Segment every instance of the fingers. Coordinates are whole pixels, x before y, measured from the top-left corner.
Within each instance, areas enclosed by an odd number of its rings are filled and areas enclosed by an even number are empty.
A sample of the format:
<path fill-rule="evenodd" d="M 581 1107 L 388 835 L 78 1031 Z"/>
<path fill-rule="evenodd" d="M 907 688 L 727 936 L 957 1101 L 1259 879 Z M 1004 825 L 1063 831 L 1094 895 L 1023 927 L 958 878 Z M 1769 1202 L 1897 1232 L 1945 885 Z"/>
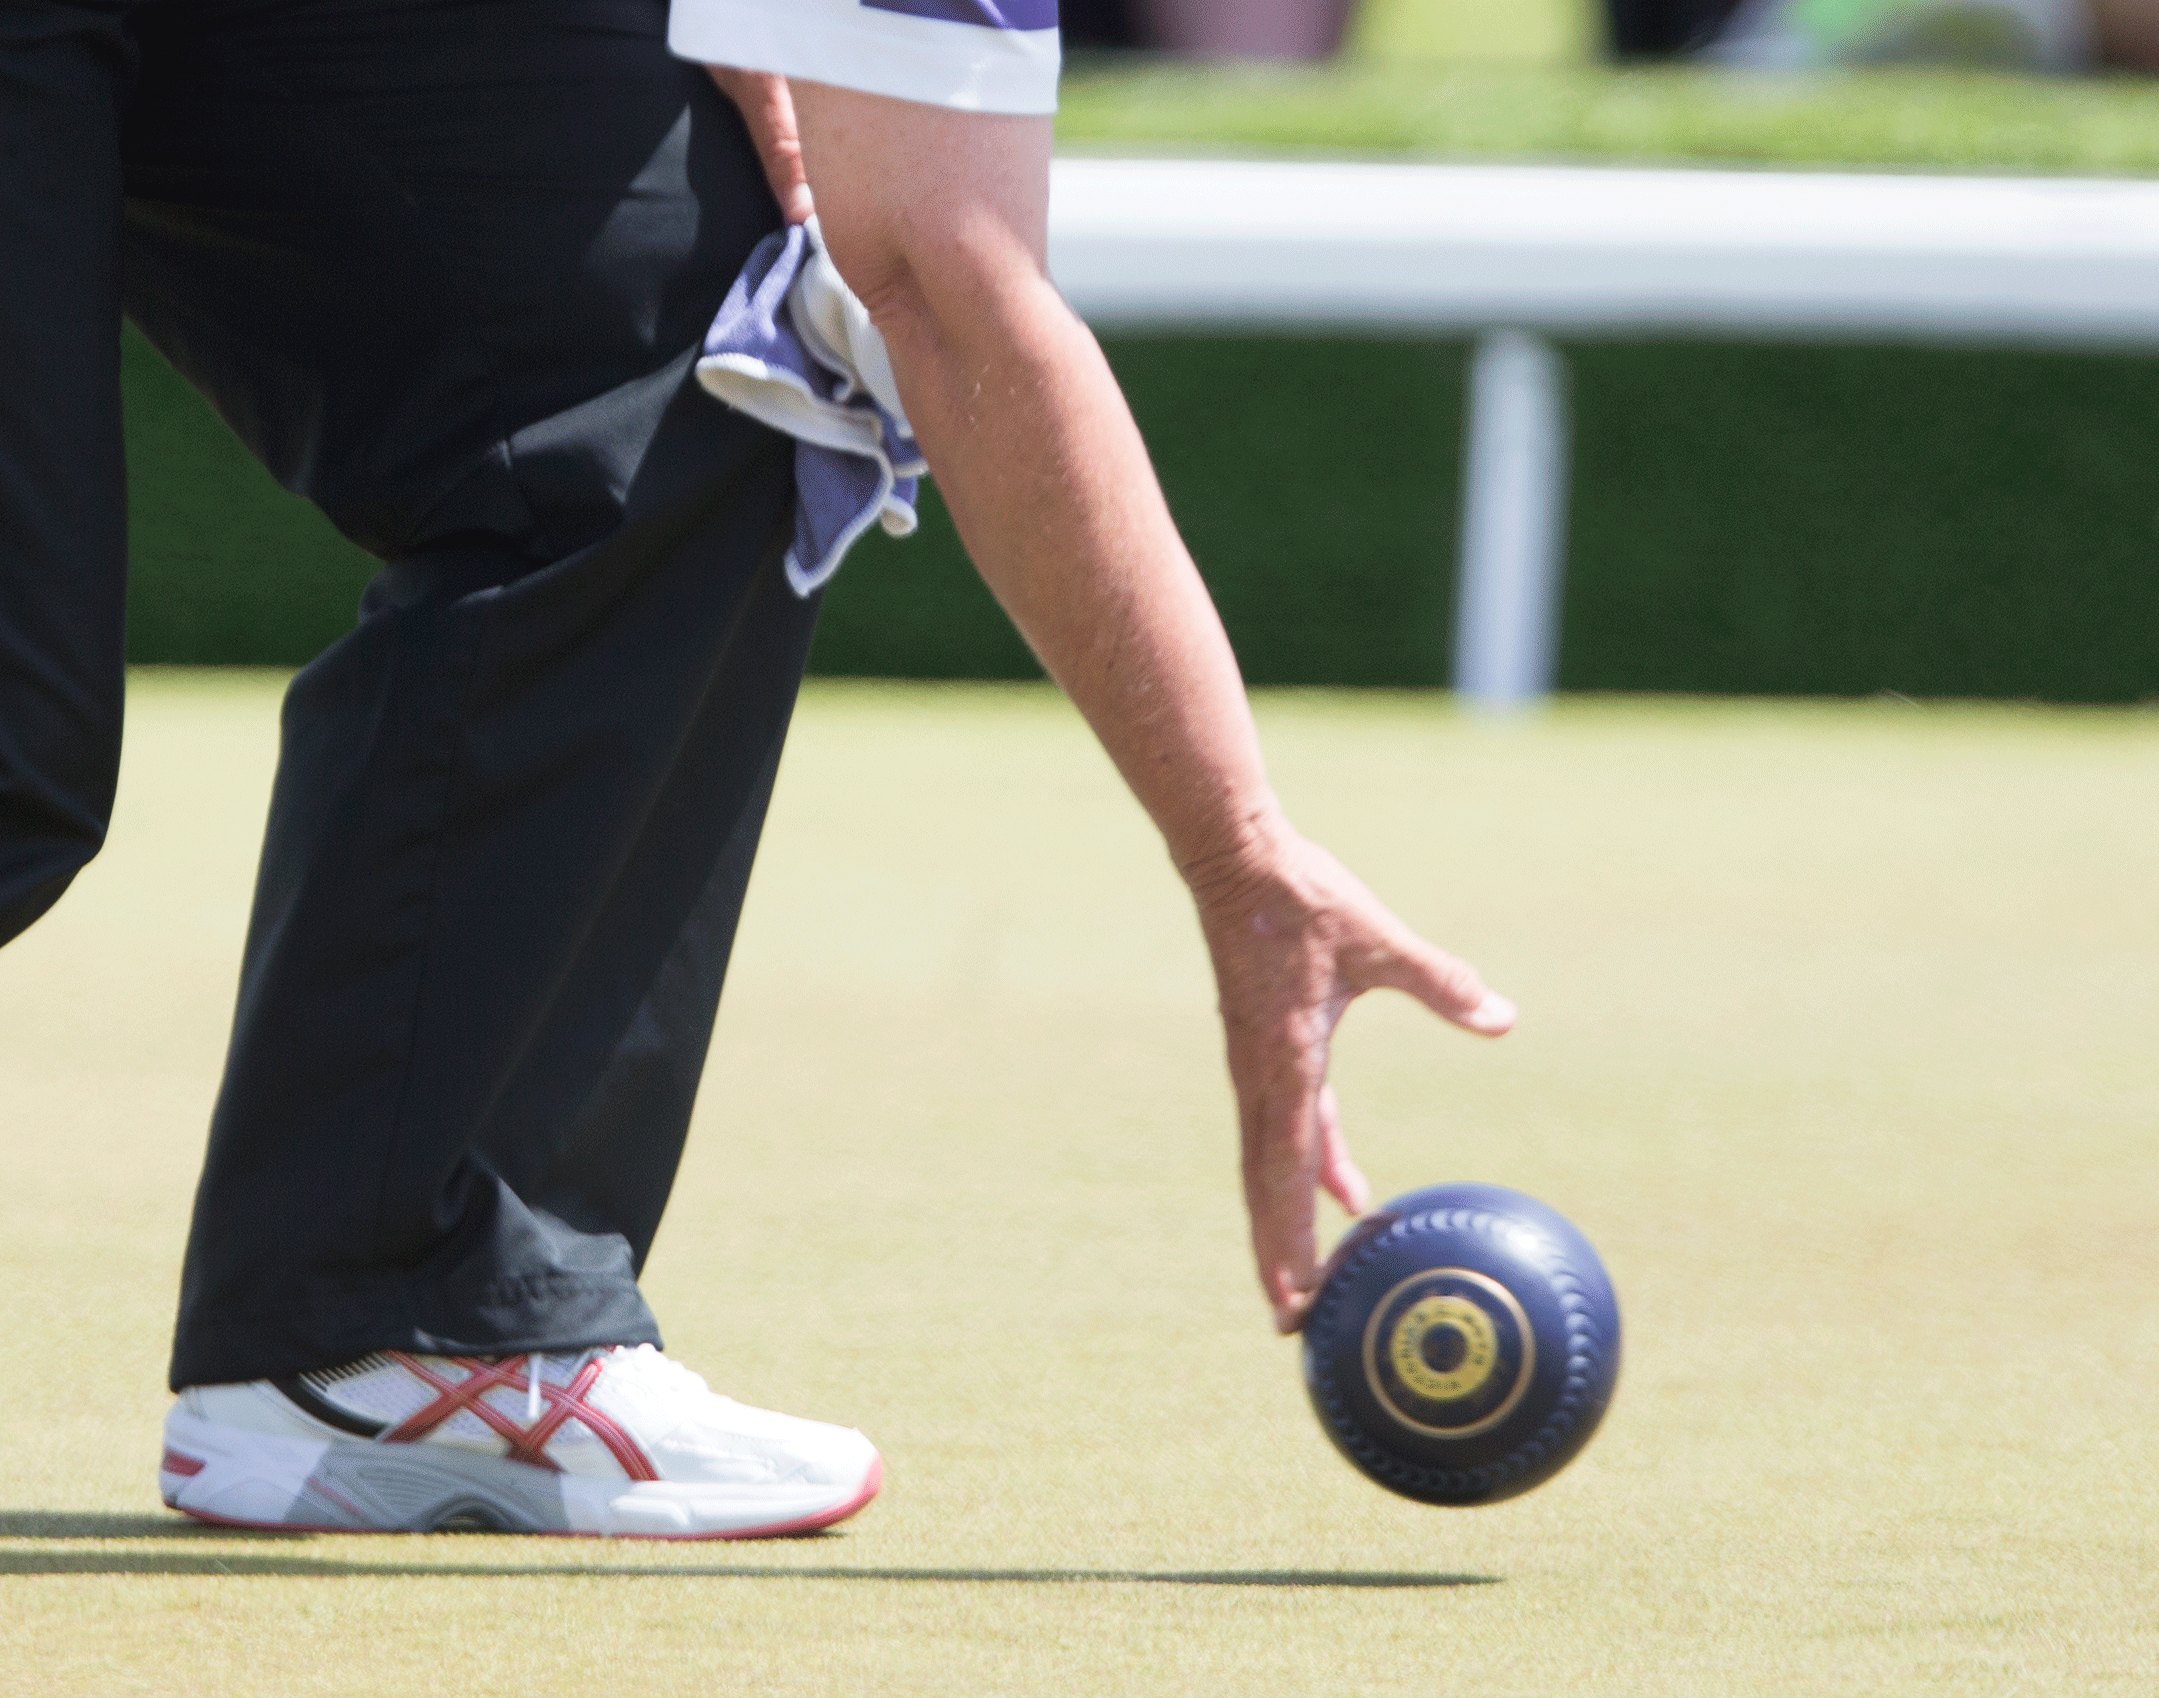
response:
<path fill-rule="evenodd" d="M 1354 874 L 1317 846 L 1299 839 L 1296 879 L 1299 928 L 1285 927 L 1275 934 L 1280 947 L 1293 952 L 1301 947 L 1308 959 L 1300 976 L 1307 985 L 1332 977 L 1337 1011 L 1366 990 L 1385 986 L 1409 994 L 1455 1025 L 1479 1035 L 1500 1037 L 1515 1025 L 1518 1013 L 1510 999 L 1489 989 L 1472 966 L 1426 942 L 1394 916 Z"/>
<path fill-rule="evenodd" d="M 1300 1330 L 1309 1314 L 1314 1295 L 1309 1272 L 1298 1278 L 1292 1278 L 1287 1269 L 1278 1269 L 1276 1278 L 1270 1283 L 1268 1291 L 1273 1322 L 1278 1333 L 1286 1336 L 1293 1335 Z"/>
<path fill-rule="evenodd" d="M 1281 1184 L 1247 1196 L 1253 1205 L 1253 1225 L 1262 1281 L 1278 1332 L 1291 1335 L 1302 1327 L 1317 1291 L 1319 1265 L 1316 1230 L 1315 1189 L 1324 1189 L 1348 1215 L 1361 1215 L 1370 1205 L 1370 1186 L 1350 1155 L 1333 1087 L 1324 1085 L 1304 1098 L 1299 1113 L 1306 1124 L 1284 1144 L 1298 1153 L 1297 1161 L 1280 1161 Z M 1309 1147 L 1310 1162 L 1301 1158 Z"/>
<path fill-rule="evenodd" d="M 1301 1180 L 1256 1190 L 1248 1186 L 1247 1199 L 1252 1217 L 1253 1242 L 1261 1284 L 1278 1331 L 1287 1334 L 1297 1331 L 1310 1304 L 1317 1266 L 1315 1192 L 1309 1167 Z"/>
<path fill-rule="evenodd" d="M 1303 1326 L 1318 1284 L 1316 1196 L 1323 1189 L 1350 1216 L 1361 1214 L 1370 1206 L 1370 1187 L 1350 1154 L 1334 1089 L 1326 1083 L 1327 1041 L 1323 1032 L 1291 1026 L 1277 1031 L 1274 1043 L 1258 1042 L 1231 1054 L 1245 1136 L 1244 1179 L 1259 1277 L 1278 1331 L 1288 1335 Z"/>
<path fill-rule="evenodd" d="M 1300 1326 L 1316 1272 L 1316 1188 L 1326 1145 L 1319 1106 L 1324 1074 L 1324 1055 L 1315 1056 L 1297 1034 L 1285 1029 L 1246 1044 L 1232 1043 L 1231 1070 L 1238 1094 L 1243 1145 L 1243 1180 L 1258 1276 L 1278 1329 L 1286 1333 Z"/>
<path fill-rule="evenodd" d="M 1478 1035 L 1497 1037 L 1512 1029 L 1518 1017 L 1515 1005 L 1506 997 L 1487 988 L 1473 967 L 1404 930 L 1394 946 L 1376 963 L 1371 982 L 1408 993 L 1451 1022 Z"/>
<path fill-rule="evenodd" d="M 1332 1085 L 1327 1085 L 1320 1090 L 1317 1107 L 1321 1145 L 1318 1178 L 1320 1184 L 1342 1209 L 1352 1216 L 1361 1215 L 1370 1205 L 1370 1186 L 1351 1157 L 1341 1125 L 1337 1100 Z"/>
<path fill-rule="evenodd" d="M 716 66 L 707 68 L 715 83 L 729 96 L 743 116 L 757 150 L 769 186 L 787 224 L 805 223 L 815 210 L 804 167 L 798 127 L 790 89 L 785 77 Z"/>
<path fill-rule="evenodd" d="M 1370 1208 L 1370 1187 L 1350 1155 L 1335 1094 L 1326 1079 L 1330 1034 L 1349 1003 L 1368 989 L 1400 989 L 1466 1031 L 1496 1037 L 1510 1030 L 1518 1017 L 1513 1003 L 1484 984 L 1474 968 L 1412 934 L 1350 873 L 1316 847 L 1298 840 L 1291 844 L 1294 862 L 1276 876 L 1202 902 L 1202 920 L 1214 963 L 1244 1141 L 1244 1180 L 1259 1278 L 1279 1331 L 1294 1332 L 1304 1323 L 1317 1283 L 1316 1198 L 1322 1190 L 1354 1217 Z"/>

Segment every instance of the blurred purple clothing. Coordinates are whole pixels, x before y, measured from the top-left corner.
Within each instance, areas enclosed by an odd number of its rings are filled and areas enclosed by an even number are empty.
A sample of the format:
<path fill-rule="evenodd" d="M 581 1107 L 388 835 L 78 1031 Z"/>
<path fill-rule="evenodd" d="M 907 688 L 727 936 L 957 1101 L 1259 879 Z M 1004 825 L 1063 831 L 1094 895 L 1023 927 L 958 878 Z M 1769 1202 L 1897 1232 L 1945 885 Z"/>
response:
<path fill-rule="evenodd" d="M 769 236 L 752 251 L 708 332 L 697 370 L 700 383 L 715 397 L 795 439 L 796 507 L 794 538 L 784 564 L 792 589 L 805 599 L 828 582 L 855 541 L 874 521 L 896 538 L 916 530 L 916 480 L 927 471 L 901 407 L 881 338 L 827 257 L 815 220 Z"/>

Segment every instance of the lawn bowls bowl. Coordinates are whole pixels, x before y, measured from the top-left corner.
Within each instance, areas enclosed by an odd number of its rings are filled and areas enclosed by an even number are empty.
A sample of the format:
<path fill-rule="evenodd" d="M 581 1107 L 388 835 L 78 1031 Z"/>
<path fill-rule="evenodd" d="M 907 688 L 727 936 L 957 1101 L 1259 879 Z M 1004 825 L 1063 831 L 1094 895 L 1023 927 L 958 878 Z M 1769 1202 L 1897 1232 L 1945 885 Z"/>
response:
<path fill-rule="evenodd" d="M 1322 1426 L 1345 1457 L 1379 1484 L 1420 1502 L 1464 1506 L 1496 1502 L 1526 1492 L 1563 1468 L 1593 1436 L 1611 1397 L 1620 1367 L 1620 1317 L 1609 1278 L 1588 1240 L 1557 1212 L 1518 1192 L 1484 1184 L 1450 1184 L 1409 1192 L 1359 1220 L 1330 1258 L 1302 1333 L 1306 1385 Z"/>

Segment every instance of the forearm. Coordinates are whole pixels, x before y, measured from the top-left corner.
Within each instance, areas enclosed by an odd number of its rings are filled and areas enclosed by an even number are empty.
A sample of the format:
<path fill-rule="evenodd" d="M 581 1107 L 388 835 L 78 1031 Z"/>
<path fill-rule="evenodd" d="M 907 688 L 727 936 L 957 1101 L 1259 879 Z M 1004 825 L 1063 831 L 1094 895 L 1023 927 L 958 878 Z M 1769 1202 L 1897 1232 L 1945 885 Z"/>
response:
<path fill-rule="evenodd" d="M 1049 671 L 1076 703 L 1201 895 L 1248 878 L 1285 831 L 1267 784 L 1240 677 L 1213 606 L 1171 521 L 1135 425 L 1099 349 L 1050 284 L 1045 269 L 1049 127 L 1044 121 L 944 113 L 797 84 L 801 149 L 834 259 L 881 329 L 918 440 L 979 572 Z M 876 171 L 836 166 L 874 159 Z"/>
<path fill-rule="evenodd" d="M 1210 599 L 1174 528 L 1136 428 L 1098 347 L 1046 282 L 1036 278 L 1002 286 L 967 310 L 940 315 L 918 300 L 887 308 L 880 318 L 919 438 L 977 568 L 1049 671 L 1074 701 L 1165 838 L 1174 861 L 1202 893 L 1240 876 L 1284 829 L 1270 791 L 1236 664 Z"/>

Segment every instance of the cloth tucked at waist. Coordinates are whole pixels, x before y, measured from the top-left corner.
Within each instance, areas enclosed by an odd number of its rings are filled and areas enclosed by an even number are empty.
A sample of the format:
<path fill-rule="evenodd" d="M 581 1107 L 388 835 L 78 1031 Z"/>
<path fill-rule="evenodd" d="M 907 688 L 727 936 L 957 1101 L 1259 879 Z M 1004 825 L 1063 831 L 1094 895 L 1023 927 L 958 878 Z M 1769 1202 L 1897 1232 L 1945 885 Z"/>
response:
<path fill-rule="evenodd" d="M 794 438 L 798 496 L 794 535 L 784 566 L 797 595 L 809 597 L 831 578 L 853 544 L 874 521 L 896 538 L 916 530 L 916 481 L 927 472 L 904 413 L 881 335 L 831 262 L 815 218 L 768 237 L 753 250 L 709 329 L 696 370 L 701 385 L 719 400 Z"/>

